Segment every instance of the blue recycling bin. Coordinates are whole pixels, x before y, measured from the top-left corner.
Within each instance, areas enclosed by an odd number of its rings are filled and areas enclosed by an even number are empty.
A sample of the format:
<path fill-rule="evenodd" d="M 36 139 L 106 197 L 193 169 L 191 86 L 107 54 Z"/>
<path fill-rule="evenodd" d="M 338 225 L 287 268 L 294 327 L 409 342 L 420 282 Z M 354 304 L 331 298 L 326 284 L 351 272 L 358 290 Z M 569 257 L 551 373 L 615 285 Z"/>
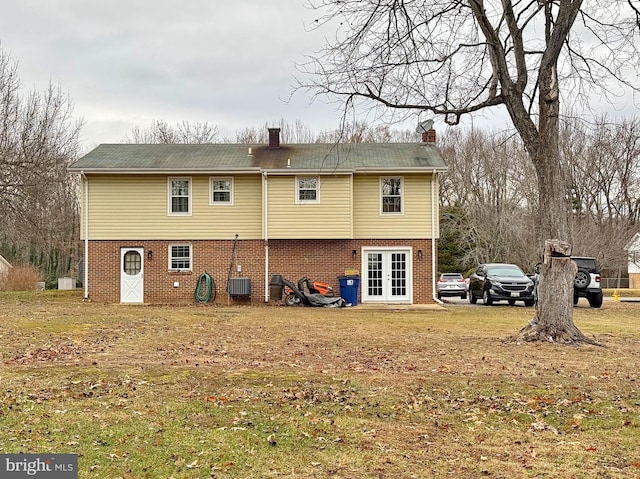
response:
<path fill-rule="evenodd" d="M 357 306 L 358 302 L 358 293 L 360 282 L 360 276 L 342 276 L 338 277 L 340 290 L 340 295 L 345 301 L 353 306 Z"/>

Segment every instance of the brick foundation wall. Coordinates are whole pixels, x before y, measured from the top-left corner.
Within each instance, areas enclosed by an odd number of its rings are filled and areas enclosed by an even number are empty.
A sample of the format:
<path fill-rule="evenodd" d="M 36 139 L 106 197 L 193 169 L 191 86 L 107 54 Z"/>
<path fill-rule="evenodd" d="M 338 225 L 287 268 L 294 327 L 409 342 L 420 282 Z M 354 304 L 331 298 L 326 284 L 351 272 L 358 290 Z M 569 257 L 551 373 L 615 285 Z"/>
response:
<path fill-rule="evenodd" d="M 361 263 L 361 247 L 413 247 L 413 303 L 420 304 L 434 303 L 432 290 L 431 271 L 431 240 L 269 240 L 270 275 L 276 273 L 295 283 L 300 277 L 307 276 L 314 281 L 323 281 L 329 283 L 337 294 L 339 293 L 339 282 L 337 278 L 344 275 L 346 270 L 358 270 L 362 278 Z M 423 250 L 422 260 L 417 258 L 417 250 Z M 354 249 L 357 253 L 355 258 L 351 255 Z M 361 299 L 362 284 L 359 293 Z"/>
<path fill-rule="evenodd" d="M 194 303 L 194 293 L 199 275 L 205 271 L 212 276 L 216 286 L 216 297 L 214 302 L 220 304 L 237 303 L 265 304 L 265 277 L 264 273 L 265 255 L 264 242 L 260 240 L 238 240 L 232 277 L 247 277 L 251 279 L 251 298 L 229 298 L 226 289 L 234 241 L 201 241 L 89 241 L 88 293 L 91 301 L 120 302 L 120 277 L 121 247 L 144 249 L 144 302 L 148 304 L 185 304 Z M 413 247 L 413 303 L 420 304 L 434 303 L 431 276 L 431 241 L 424 239 L 413 240 L 269 240 L 269 275 L 278 274 L 295 283 L 301 277 L 306 275 L 313 280 L 328 282 L 339 294 L 339 282 L 337 278 L 344 275 L 346 270 L 357 270 L 361 273 L 361 247 Z M 168 272 L 168 249 L 170 244 L 186 244 L 192 244 L 193 267 L 191 272 Z M 153 253 L 151 260 L 146 256 L 151 249 Z M 418 250 L 422 250 L 422 258 L 418 258 Z M 243 269 L 237 273 L 238 264 Z M 357 251 L 356 257 L 351 253 Z"/>
<path fill-rule="evenodd" d="M 629 273 L 629 289 L 640 289 L 640 273 Z"/>

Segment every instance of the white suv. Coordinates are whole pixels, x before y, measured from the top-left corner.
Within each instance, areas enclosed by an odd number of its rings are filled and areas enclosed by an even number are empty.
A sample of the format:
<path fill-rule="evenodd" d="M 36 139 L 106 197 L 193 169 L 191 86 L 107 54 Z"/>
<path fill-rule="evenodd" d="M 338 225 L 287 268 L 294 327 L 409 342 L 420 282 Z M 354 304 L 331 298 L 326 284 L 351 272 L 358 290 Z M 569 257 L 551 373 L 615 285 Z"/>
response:
<path fill-rule="evenodd" d="M 439 300 L 444 296 L 460 296 L 462 300 L 467 298 L 467 283 L 461 273 L 442 273 L 437 284 L 437 296 Z"/>
<path fill-rule="evenodd" d="M 576 263 L 578 270 L 574 280 L 574 305 L 576 305 L 580 297 L 586 297 L 590 306 L 594 308 L 601 308 L 603 300 L 603 294 L 600 283 L 600 274 L 596 259 L 592 257 L 576 257 L 572 256 L 571 259 Z"/>

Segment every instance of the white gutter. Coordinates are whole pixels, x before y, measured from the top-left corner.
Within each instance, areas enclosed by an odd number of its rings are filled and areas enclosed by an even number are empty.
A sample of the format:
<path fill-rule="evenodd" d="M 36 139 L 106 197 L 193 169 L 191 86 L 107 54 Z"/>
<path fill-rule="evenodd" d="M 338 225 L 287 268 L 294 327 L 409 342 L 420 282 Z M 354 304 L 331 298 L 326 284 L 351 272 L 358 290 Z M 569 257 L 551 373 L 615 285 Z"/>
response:
<path fill-rule="evenodd" d="M 448 169 L 448 167 L 406 167 L 402 168 L 394 167 L 389 167 L 385 168 L 379 167 L 356 167 L 351 170 L 357 173 L 364 173 L 373 174 L 378 173 L 383 174 L 394 173 L 398 174 L 409 173 L 413 173 L 446 172 Z"/>
<path fill-rule="evenodd" d="M 85 223 L 84 234 L 84 270 L 83 274 L 84 296 L 84 301 L 88 301 L 88 251 L 89 229 L 89 185 L 88 178 L 85 176 L 84 171 L 81 171 L 81 176 L 83 180 L 84 212 L 84 219 Z"/>
<path fill-rule="evenodd" d="M 265 279 L 264 277 L 265 288 L 264 292 L 265 298 L 265 303 L 268 303 L 269 299 L 269 257 L 268 234 L 268 175 L 266 171 L 262 171 L 263 189 L 263 234 L 265 253 L 265 266 L 264 271 Z"/>
<path fill-rule="evenodd" d="M 432 170 L 431 187 L 431 227 L 432 237 L 431 241 L 432 257 L 432 292 L 434 301 L 438 304 L 442 305 L 445 303 L 437 298 L 436 284 L 436 280 L 437 270 L 436 272 L 437 254 L 435 245 L 436 243 L 436 237 L 435 233 L 436 223 L 436 205 L 437 195 L 435 194 L 436 178 L 436 170 Z"/>
<path fill-rule="evenodd" d="M 424 167 L 406 168 L 399 169 L 392 167 L 386 168 L 376 167 L 372 168 L 360 167 L 355 168 L 330 169 L 319 171 L 316 169 L 306 168 L 268 169 L 262 170 L 267 172 L 271 176 L 288 176 L 296 174 L 303 175 L 307 175 L 312 174 L 322 176 L 329 176 L 351 174 L 359 173 L 368 174 L 409 174 L 418 173 L 441 172 L 447 171 L 447 168 L 436 168 L 428 169 Z"/>
<path fill-rule="evenodd" d="M 304 175 L 325 176 L 346 175 L 353 174 L 356 170 L 351 168 L 347 169 L 332 169 L 322 170 L 318 168 L 288 168 L 284 169 L 262 169 L 263 173 L 267 172 L 269 176 L 281 176 Z"/>

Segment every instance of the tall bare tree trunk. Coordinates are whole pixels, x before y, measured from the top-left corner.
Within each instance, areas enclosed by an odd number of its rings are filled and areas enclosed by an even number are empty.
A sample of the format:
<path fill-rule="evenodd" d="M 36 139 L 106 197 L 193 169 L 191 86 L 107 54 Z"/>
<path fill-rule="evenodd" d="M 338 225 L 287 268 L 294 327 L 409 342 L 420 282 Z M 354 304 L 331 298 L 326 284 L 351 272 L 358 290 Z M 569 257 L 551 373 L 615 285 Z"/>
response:
<path fill-rule="evenodd" d="M 543 263 L 539 278 L 538 295 L 535 316 L 526 327 L 521 330 L 520 337 L 526 340 L 540 340 L 564 343 L 581 343 L 590 342 L 576 326 L 573 321 L 573 285 L 577 267 L 570 259 L 571 251 L 569 228 L 569 210 L 567 202 L 566 187 L 560 160 L 558 147 L 560 102 L 556 64 L 552 62 L 545 66 L 543 58 L 539 79 L 540 94 L 539 106 L 540 116 L 537 134 L 531 135 L 525 132 L 523 139 L 537 173 L 539 193 L 539 214 L 538 235 L 539 241 L 545 240 L 544 246 Z"/>

